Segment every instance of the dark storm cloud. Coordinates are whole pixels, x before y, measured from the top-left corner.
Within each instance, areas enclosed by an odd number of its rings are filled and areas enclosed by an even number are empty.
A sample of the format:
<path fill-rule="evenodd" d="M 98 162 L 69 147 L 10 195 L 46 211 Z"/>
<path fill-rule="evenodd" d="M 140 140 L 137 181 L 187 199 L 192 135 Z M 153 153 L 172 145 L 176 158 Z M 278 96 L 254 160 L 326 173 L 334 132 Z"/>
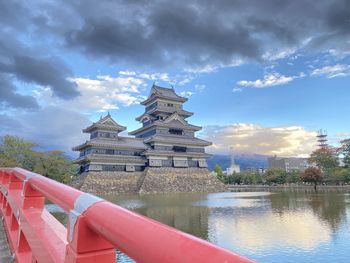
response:
<path fill-rule="evenodd" d="M 2 82 L 6 78 L 7 85 L 1 88 L 1 101 L 6 101 L 11 107 L 30 108 L 38 107 L 35 99 L 29 96 L 23 96 L 19 94 L 14 81 L 21 81 L 27 83 L 33 83 L 41 86 L 50 87 L 54 95 L 64 99 L 68 99 L 73 98 L 79 95 L 75 84 L 66 79 L 74 76 L 63 60 L 51 54 L 55 47 L 46 47 L 45 43 L 40 42 L 46 38 L 45 33 L 49 32 L 43 25 L 48 18 L 38 13 L 36 9 L 26 5 L 26 2 L 16 1 L 0 1 L 0 72 L 2 75 Z"/>
<path fill-rule="evenodd" d="M 321 1 L 316 2 L 311 0 L 283 1 L 272 0 L 258 1 L 235 1 L 152 1 L 147 2 L 100 1 L 98 5 L 93 1 L 75 1 L 73 8 L 81 21 L 81 25 L 67 30 L 66 35 L 67 45 L 76 48 L 96 57 L 106 57 L 115 62 L 125 61 L 136 64 L 153 64 L 180 63 L 188 65 L 228 64 L 234 59 L 244 59 L 260 61 L 267 58 L 263 54 L 292 49 L 304 48 L 309 51 L 322 52 L 331 48 L 344 49 L 343 40 L 349 40 L 350 27 L 349 23 L 350 15 L 349 1 L 345 0 Z"/>
<path fill-rule="evenodd" d="M 289 54 L 290 50 L 316 53 L 334 50 L 340 55 L 349 54 L 350 24 L 350 0 L 331 0 L 327 1 L 299 0 L 291 1 L 269 0 L 236 1 L 232 0 L 212 1 L 208 0 L 188 1 L 91 1 L 93 0 L 57 2 L 40 1 L 30 2 L 17 0 L 11 1 L 0 1 L 0 71 L 22 81 L 50 87 L 56 96 L 66 99 L 79 95 L 74 83 L 66 80 L 74 75 L 64 61 L 70 55 L 75 52 L 96 60 L 106 59 L 112 64 L 119 63 L 129 66 L 151 66 L 159 69 L 165 66 L 184 68 L 192 67 L 229 65 L 237 61 L 255 61 L 262 62 L 279 53 Z"/>
<path fill-rule="evenodd" d="M 0 74 L 0 109 L 2 105 L 4 107 L 8 106 L 16 108 L 31 109 L 35 109 L 39 108 L 37 101 L 31 96 L 27 96 L 19 94 L 15 92 L 15 88 L 11 82 L 7 77 L 6 75 L 2 74 Z"/>
<path fill-rule="evenodd" d="M 72 76 L 72 73 L 62 60 L 56 57 L 50 56 L 35 56 L 36 52 L 40 53 L 40 51 L 33 51 L 25 47 L 18 41 L 9 36 L 9 34 L 1 31 L 2 40 L 0 43 L 0 72 L 5 73 L 14 77 L 18 80 L 30 83 L 34 83 L 43 86 L 47 86 L 51 88 L 54 95 L 64 99 L 68 99 L 73 98 L 79 95 L 75 83 L 68 81 L 67 79 Z"/>
<path fill-rule="evenodd" d="M 33 82 L 43 86 L 49 86 L 53 91 L 55 95 L 62 98 L 67 99 L 77 96 L 79 94 L 76 89 L 76 84 L 71 82 L 67 81 L 67 79 L 71 73 L 62 61 L 56 58 L 41 59 L 25 56 L 18 56 L 14 58 L 14 62 L 13 73 L 20 79 L 29 82 Z"/>

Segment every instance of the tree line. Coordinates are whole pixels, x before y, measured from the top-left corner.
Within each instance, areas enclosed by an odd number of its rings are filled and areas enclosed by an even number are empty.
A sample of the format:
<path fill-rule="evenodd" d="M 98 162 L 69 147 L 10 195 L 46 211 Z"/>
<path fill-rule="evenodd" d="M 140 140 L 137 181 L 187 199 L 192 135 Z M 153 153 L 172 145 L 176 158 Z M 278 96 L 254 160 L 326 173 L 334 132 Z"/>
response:
<path fill-rule="evenodd" d="M 0 146 L 0 167 L 20 167 L 25 169 L 42 175 L 63 183 L 69 183 L 74 175 L 76 174 L 76 167 L 68 157 L 63 152 L 58 150 L 48 151 L 36 151 L 35 148 L 39 146 L 32 142 L 16 136 L 5 135 Z"/>
<path fill-rule="evenodd" d="M 329 146 L 318 149 L 312 152 L 308 160 L 310 166 L 303 171 L 295 171 L 287 172 L 281 169 L 269 169 L 263 174 L 248 172 L 234 173 L 230 175 L 225 175 L 219 165 L 215 166 L 214 170 L 220 180 L 226 184 L 285 184 L 309 182 L 315 185 L 322 183 L 335 185 L 346 184 L 350 184 L 350 139 L 347 139 L 340 142 L 340 146 L 336 148 Z M 344 165 L 340 167 L 339 159 L 339 155 L 343 156 L 343 161 Z"/>

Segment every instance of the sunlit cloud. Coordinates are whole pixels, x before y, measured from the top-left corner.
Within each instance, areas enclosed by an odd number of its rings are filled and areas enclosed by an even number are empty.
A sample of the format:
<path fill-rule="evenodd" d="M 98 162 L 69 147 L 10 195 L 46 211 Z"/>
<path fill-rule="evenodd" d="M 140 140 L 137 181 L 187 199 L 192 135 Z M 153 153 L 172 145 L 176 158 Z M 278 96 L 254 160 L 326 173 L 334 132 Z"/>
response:
<path fill-rule="evenodd" d="M 258 79 L 253 81 L 245 80 L 238 81 L 237 84 L 238 87 L 260 88 L 264 88 L 273 86 L 284 85 L 294 80 L 295 78 L 296 77 L 282 75 L 276 72 L 273 72 L 266 75 L 265 75 L 263 79 Z"/>
<path fill-rule="evenodd" d="M 105 111 L 119 109 L 121 105 L 125 107 L 139 103 L 144 97 L 140 92 L 141 85 L 145 83 L 145 80 L 133 76 L 129 74 L 124 74 L 114 77 L 107 75 L 102 75 L 98 76 L 94 79 L 80 77 L 71 79 L 71 81 L 77 83 L 77 88 L 81 95 L 69 101 L 60 99 L 52 96 L 52 91 L 47 88 L 37 88 L 35 91 L 35 97 L 45 106 L 55 106 L 73 110 L 80 112 L 84 112 L 89 113 L 99 111 Z"/>
<path fill-rule="evenodd" d="M 307 130 L 303 127 L 299 126 L 273 127 L 265 127 L 257 124 L 241 123 L 235 124 L 221 126 L 214 125 L 212 126 L 205 126 L 202 134 L 205 139 L 213 142 L 212 146 L 208 147 L 209 152 L 217 154 L 223 154 L 228 153 L 231 147 L 238 152 L 243 152 L 269 155 L 290 156 L 295 156 L 306 157 L 316 148 L 316 132 Z"/>

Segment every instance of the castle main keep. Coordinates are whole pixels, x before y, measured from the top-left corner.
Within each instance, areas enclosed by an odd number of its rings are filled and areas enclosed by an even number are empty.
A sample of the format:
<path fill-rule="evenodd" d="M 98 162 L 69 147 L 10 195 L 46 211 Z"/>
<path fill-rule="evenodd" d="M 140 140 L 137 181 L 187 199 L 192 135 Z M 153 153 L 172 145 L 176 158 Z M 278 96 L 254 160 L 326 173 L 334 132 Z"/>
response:
<path fill-rule="evenodd" d="M 207 164 L 206 160 L 209 156 L 205 151 L 205 147 L 212 144 L 209 142 L 195 137 L 195 132 L 201 130 L 201 127 L 190 124 L 185 120 L 194 114 L 183 109 L 183 105 L 187 100 L 187 98 L 179 96 L 173 88 L 165 88 L 153 85 L 149 97 L 141 103 L 145 108 L 145 112 L 140 116 L 135 119 L 143 125 L 138 129 L 129 133 L 132 137 L 120 136 L 120 132 L 125 131 L 126 127 L 120 125 L 109 114 L 103 118 L 83 130 L 83 132 L 90 134 L 90 139 L 84 143 L 72 149 L 80 152 L 79 158 L 74 161 L 79 165 L 79 172 L 115 171 L 122 172 L 139 172 L 145 170 L 146 167 L 191 168 L 206 168 Z"/>

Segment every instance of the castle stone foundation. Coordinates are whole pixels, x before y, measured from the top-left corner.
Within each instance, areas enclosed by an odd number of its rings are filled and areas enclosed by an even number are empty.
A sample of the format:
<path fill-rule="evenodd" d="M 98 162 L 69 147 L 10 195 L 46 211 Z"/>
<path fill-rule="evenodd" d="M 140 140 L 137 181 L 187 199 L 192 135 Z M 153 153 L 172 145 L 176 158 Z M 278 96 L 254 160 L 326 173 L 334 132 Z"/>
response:
<path fill-rule="evenodd" d="M 73 181 L 72 186 L 83 191 L 98 195 L 122 194 L 129 193 L 138 193 L 142 194 L 153 193 L 208 192 L 218 192 L 227 191 L 226 186 L 215 177 L 205 168 L 163 168 L 146 168 L 146 170 L 142 172 L 134 172 L 130 173 L 126 172 L 90 172 L 81 174 Z"/>

